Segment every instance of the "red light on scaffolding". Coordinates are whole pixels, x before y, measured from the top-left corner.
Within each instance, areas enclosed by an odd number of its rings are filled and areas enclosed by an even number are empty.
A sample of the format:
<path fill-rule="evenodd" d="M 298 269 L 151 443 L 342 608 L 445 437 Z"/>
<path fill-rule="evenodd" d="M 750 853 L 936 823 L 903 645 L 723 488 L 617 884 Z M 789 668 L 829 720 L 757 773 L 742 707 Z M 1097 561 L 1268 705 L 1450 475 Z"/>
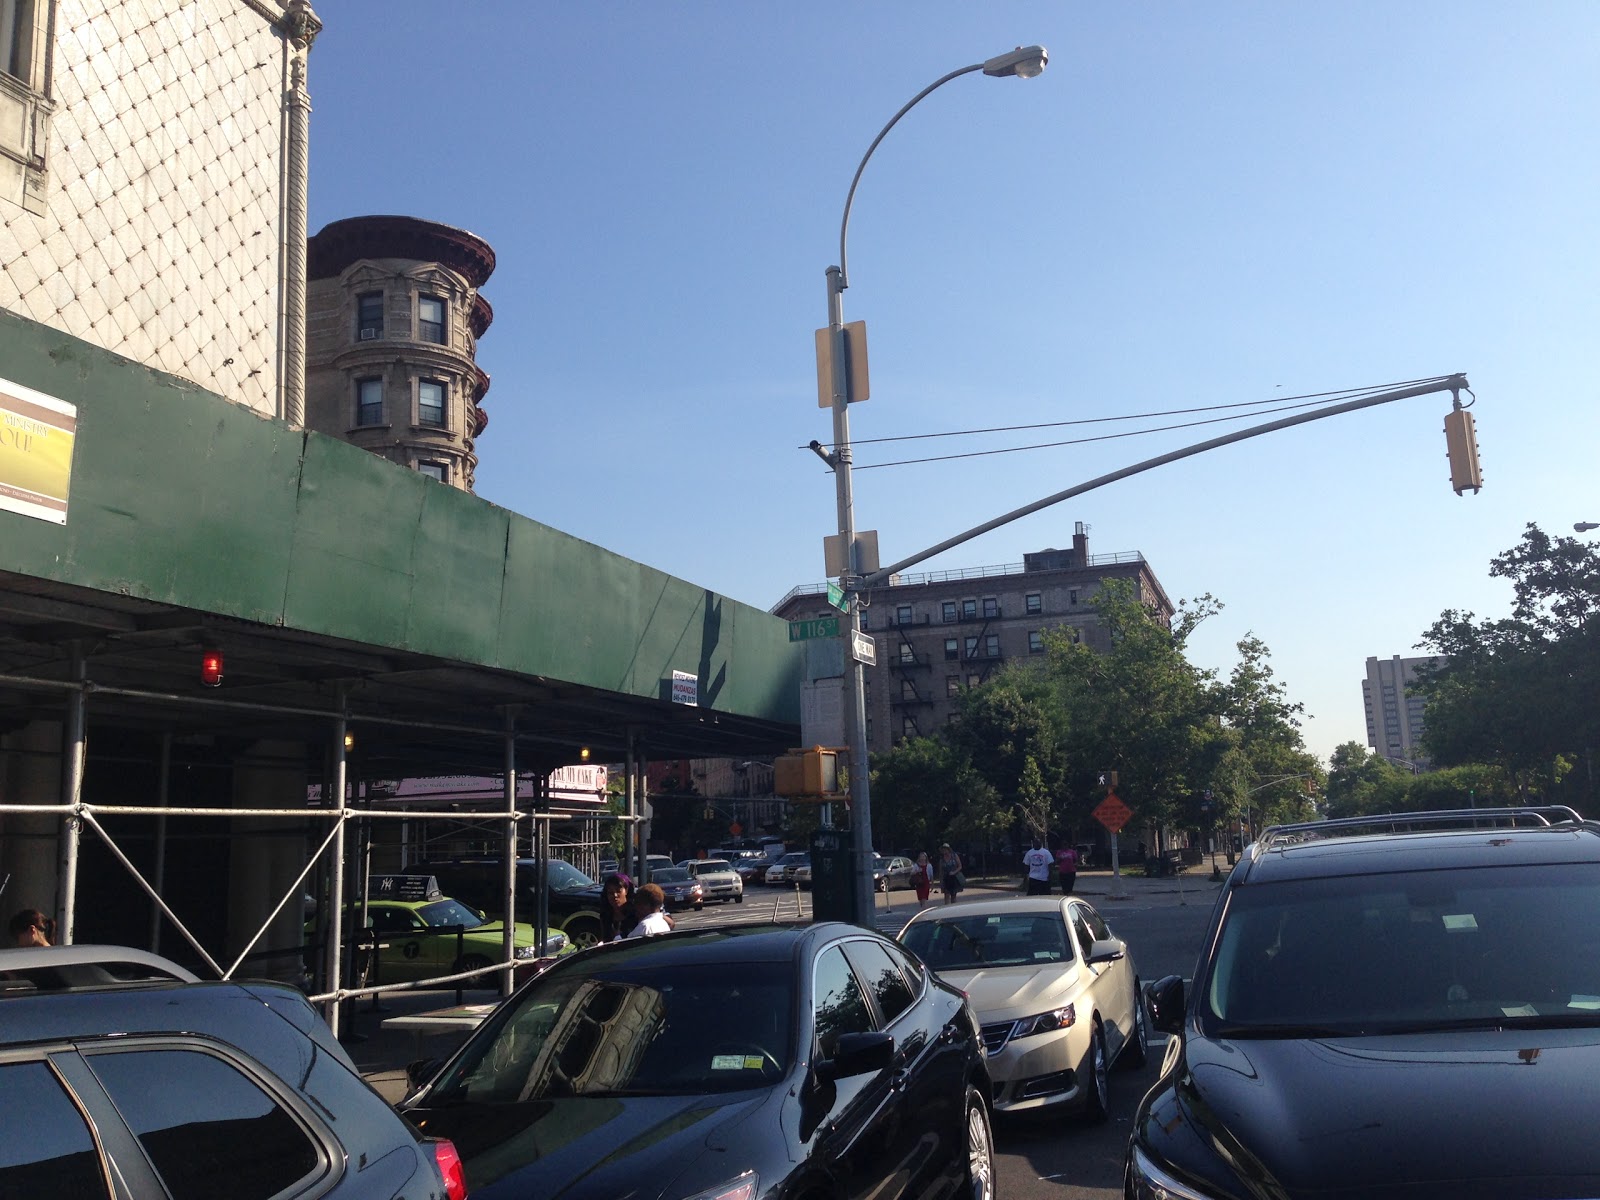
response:
<path fill-rule="evenodd" d="M 200 674 L 202 684 L 209 687 L 219 687 L 223 679 L 224 663 L 222 651 L 212 648 L 206 648 L 202 653 Z"/>

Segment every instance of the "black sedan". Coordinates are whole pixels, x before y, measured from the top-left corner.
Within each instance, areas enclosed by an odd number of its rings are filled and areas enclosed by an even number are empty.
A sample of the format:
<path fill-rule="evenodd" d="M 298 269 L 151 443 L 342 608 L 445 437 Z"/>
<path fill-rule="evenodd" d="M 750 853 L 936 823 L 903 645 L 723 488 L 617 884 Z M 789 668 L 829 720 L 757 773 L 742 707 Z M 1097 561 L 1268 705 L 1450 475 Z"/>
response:
<path fill-rule="evenodd" d="M 960 1196 L 990 1200 L 995 1190 L 988 1079 L 980 1031 L 961 994 L 932 975 L 913 955 L 876 933 L 836 922 L 799 927 L 750 926 L 615 942 L 562 960 L 503 1004 L 444 1067 L 401 1107 L 427 1135 L 451 1138 L 461 1154 L 473 1200 L 560 1197 L 564 1200 L 740 1200 L 804 1196 Z"/>

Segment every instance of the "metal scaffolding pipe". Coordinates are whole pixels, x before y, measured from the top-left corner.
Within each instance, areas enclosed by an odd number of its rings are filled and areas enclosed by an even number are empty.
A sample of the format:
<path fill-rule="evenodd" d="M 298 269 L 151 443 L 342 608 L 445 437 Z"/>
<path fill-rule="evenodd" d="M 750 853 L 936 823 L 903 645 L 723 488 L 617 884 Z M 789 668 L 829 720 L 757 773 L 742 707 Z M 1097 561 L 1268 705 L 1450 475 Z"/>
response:
<path fill-rule="evenodd" d="M 341 987 L 344 893 L 344 835 L 346 820 L 340 819 L 333 827 L 333 846 L 330 858 L 331 874 L 327 920 L 322 923 L 328 934 L 325 958 L 326 981 L 330 991 L 337 993 Z M 329 794 L 337 796 L 342 818 L 344 814 L 345 799 L 345 750 L 346 718 L 341 715 L 334 722 L 333 734 L 331 788 L 325 788 L 325 800 Z M 340 1034 L 341 1005 L 334 1001 L 325 1007 L 324 1016 L 335 1038 Z"/>
<path fill-rule="evenodd" d="M 516 729 L 517 707 L 508 705 L 505 713 L 503 798 L 508 816 L 504 825 L 503 870 L 503 955 L 508 964 L 514 958 L 518 821 L 516 801 L 517 778 L 516 763 Z M 514 989 L 514 968 L 507 964 L 500 982 L 501 995 L 509 996 Z M 536 954 L 543 950 L 542 939 L 536 946 Z"/>
<path fill-rule="evenodd" d="M 66 759 L 62 782 L 62 800 L 70 808 L 62 823 L 59 859 L 58 894 L 59 944 L 72 945 L 75 926 L 76 887 L 82 824 L 78 811 L 82 798 L 82 786 L 86 755 L 86 697 L 83 685 L 87 672 L 87 666 L 81 643 L 73 643 L 71 650 L 71 672 L 77 684 L 68 696 Z"/>
<path fill-rule="evenodd" d="M 303 890 L 305 881 L 335 838 L 339 828 L 344 827 L 343 822 L 329 831 L 327 836 L 307 861 L 305 866 L 253 937 L 249 941 L 232 964 L 222 974 L 222 978 L 230 978 L 271 925 L 291 898 Z"/>

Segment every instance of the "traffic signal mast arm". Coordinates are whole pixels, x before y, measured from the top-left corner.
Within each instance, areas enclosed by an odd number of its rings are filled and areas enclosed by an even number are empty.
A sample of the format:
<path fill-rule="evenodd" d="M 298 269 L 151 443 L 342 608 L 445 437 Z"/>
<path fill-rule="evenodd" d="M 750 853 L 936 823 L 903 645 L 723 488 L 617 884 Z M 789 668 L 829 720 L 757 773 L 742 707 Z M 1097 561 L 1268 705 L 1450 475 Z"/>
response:
<path fill-rule="evenodd" d="M 854 584 L 859 591 L 885 583 L 890 577 L 943 552 L 1022 517 L 1103 486 L 1203 452 L 1301 424 L 1404 399 L 1448 391 L 1454 393 L 1469 389 L 1465 374 L 1458 373 L 1284 418 L 1224 435 L 1134 464 L 1046 497 L 1002 515 L 918 553 L 863 576 Z M 1476 445 L 1472 443 L 1471 477 L 1457 467 L 1456 444 L 1447 427 L 1447 447 L 1451 453 L 1453 485 L 1465 478 L 1477 478 Z M 1451 417 L 1465 417 L 1470 438 L 1470 416 L 1457 402 Z M 1455 487 L 1458 494 L 1466 486 L 1482 486 L 1467 482 Z"/>

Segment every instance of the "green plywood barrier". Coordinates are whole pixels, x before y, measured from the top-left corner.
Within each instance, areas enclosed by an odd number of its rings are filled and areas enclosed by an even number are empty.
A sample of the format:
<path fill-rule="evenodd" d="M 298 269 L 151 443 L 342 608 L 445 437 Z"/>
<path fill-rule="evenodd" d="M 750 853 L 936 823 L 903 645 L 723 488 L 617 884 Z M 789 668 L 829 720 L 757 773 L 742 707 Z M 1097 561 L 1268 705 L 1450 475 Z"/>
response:
<path fill-rule="evenodd" d="M 674 669 L 698 675 L 703 708 L 798 724 L 801 659 L 783 621 L 398 467 L 336 439 L 296 431 L 180 381 L 11 314 L 0 312 L 0 375 L 77 405 L 79 422 L 67 524 L 63 527 L 0 510 L 0 570 L 311 632 L 637 696 L 657 696 Z"/>

